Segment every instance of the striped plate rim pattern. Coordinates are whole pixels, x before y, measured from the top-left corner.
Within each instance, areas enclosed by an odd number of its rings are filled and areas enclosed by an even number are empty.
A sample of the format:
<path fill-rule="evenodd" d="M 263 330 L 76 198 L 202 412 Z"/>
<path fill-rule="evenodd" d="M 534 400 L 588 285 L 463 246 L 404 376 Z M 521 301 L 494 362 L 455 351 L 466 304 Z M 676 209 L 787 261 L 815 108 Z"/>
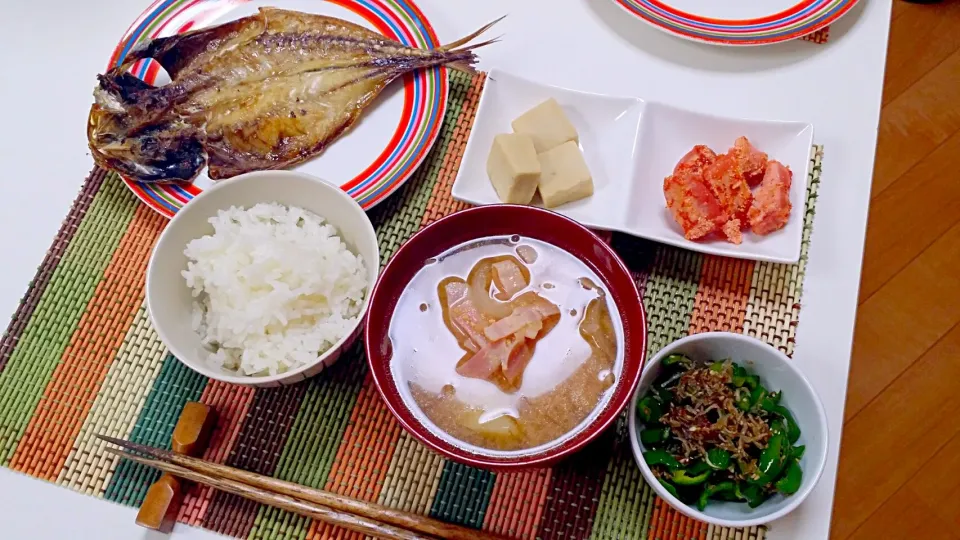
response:
<path fill-rule="evenodd" d="M 856 4 L 858 0 L 803 0 L 782 12 L 759 18 L 738 20 L 708 18 L 678 10 L 659 0 L 614 0 L 617 4 L 630 13 L 658 28 L 692 40 L 725 45 L 758 45 L 776 43 L 801 37 L 826 27 L 846 13 Z"/>
<path fill-rule="evenodd" d="M 403 109 L 398 125 L 387 146 L 360 174 L 341 185 L 364 209 L 370 209 L 398 189 L 421 164 L 438 135 L 449 91 L 446 68 L 421 71 L 405 76 Z M 161 36 L 183 33 L 210 23 L 237 6 L 250 0 L 157 0 L 131 25 L 114 52 L 109 65 L 119 65 L 132 48 L 139 43 Z M 321 0 L 350 10 L 363 18 L 381 33 L 406 45 L 421 48 L 434 48 L 440 44 L 431 24 L 411 0 Z M 125 183 L 142 202 L 169 218 L 180 208 L 201 192 L 200 188 L 188 183 L 148 184 L 124 178 Z M 155 81 L 159 71 L 158 63 L 151 61 L 139 61 L 132 68 L 132 72 L 150 84 Z"/>

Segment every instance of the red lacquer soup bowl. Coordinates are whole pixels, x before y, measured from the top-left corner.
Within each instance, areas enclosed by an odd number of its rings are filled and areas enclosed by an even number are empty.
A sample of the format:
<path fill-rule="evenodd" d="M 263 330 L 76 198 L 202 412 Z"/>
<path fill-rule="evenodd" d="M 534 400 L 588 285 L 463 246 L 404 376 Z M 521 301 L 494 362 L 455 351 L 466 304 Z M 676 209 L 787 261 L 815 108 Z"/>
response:
<path fill-rule="evenodd" d="M 371 297 L 364 337 L 369 363 L 374 381 L 389 409 L 409 433 L 432 449 L 453 460 L 473 466 L 497 470 L 505 470 L 549 465 L 573 453 L 595 438 L 613 422 L 629 401 L 639 380 L 646 350 L 646 320 L 640 297 L 633 278 L 616 253 L 596 235 L 576 222 L 553 212 L 528 206 L 491 205 L 468 209 L 448 216 L 421 230 L 400 248 L 382 272 Z M 624 353 L 621 371 L 609 401 L 591 423 L 580 426 L 562 442 L 537 452 L 518 455 L 486 455 L 453 445 L 423 425 L 403 400 L 390 367 L 392 347 L 388 335 L 393 312 L 404 289 L 427 261 L 455 246 L 484 237 L 519 235 L 552 244 L 577 257 L 595 272 L 609 292 L 621 319 L 623 341 L 620 345 Z"/>

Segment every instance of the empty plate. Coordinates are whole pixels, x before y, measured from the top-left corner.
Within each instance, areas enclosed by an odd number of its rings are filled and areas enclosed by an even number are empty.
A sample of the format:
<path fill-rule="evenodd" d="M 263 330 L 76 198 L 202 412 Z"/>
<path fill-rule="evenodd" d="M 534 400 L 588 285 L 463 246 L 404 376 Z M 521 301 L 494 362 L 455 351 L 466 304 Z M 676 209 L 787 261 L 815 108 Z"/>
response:
<path fill-rule="evenodd" d="M 452 192 L 455 199 L 477 205 L 501 203 L 486 173 L 486 162 L 496 134 L 511 132 L 511 121 L 551 96 L 558 101 L 580 134 L 580 146 L 594 180 L 594 194 L 590 197 L 553 209 L 592 228 L 617 231 L 660 242 L 710 254 L 766 261 L 794 263 L 799 260 L 802 235 L 802 225 L 814 127 L 808 123 L 735 119 L 694 112 L 636 98 L 599 95 L 539 84 L 498 70 L 492 70 L 483 91 L 476 118 Z M 695 145 L 706 144 L 719 153 L 726 151 L 739 136 L 746 136 L 758 148 L 790 168 L 794 175 L 789 197 L 793 208 L 788 224 L 784 228 L 762 237 L 745 230 L 742 244 L 736 245 L 719 238 L 697 241 L 687 240 L 667 209 L 662 188 L 664 178 L 670 174 L 679 159 Z"/>

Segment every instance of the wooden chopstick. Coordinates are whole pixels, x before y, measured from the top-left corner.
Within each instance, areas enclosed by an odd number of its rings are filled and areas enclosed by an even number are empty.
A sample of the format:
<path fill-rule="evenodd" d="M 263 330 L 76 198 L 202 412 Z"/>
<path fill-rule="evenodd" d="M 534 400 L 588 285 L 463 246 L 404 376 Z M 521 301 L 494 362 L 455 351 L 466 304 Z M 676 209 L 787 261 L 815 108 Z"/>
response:
<path fill-rule="evenodd" d="M 364 517 L 336 510 L 300 499 L 250 486 L 236 481 L 212 476 L 170 463 L 109 447 L 107 451 L 132 461 L 153 467 L 177 477 L 211 486 L 219 490 L 261 503 L 340 526 L 361 533 L 391 540 L 428 540 L 432 537 L 383 523 Z"/>
<path fill-rule="evenodd" d="M 503 540 L 501 536 L 444 522 L 416 514 L 401 511 L 366 501 L 359 500 L 192 457 L 115 438 L 97 435 L 102 440 L 149 457 L 109 448 L 112 453 L 192 481 L 203 483 L 224 491 L 367 534 L 394 539 L 427 538 L 432 537 L 453 540 Z"/>

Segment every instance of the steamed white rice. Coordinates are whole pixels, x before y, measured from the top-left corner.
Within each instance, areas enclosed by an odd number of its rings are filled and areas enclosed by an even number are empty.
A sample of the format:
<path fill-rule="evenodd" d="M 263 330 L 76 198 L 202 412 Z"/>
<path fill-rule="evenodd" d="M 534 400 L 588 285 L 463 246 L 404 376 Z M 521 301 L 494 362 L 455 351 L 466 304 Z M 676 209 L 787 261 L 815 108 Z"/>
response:
<path fill-rule="evenodd" d="M 185 250 L 189 266 L 182 274 L 195 297 L 193 326 L 211 352 L 209 360 L 212 364 L 247 375 L 280 374 L 313 361 L 354 328 L 366 292 L 367 274 L 362 258 L 352 253 L 338 235 L 336 229 L 318 216 L 303 209 L 272 203 L 260 203 L 248 209 L 233 207 L 208 220 L 215 229 L 214 234 L 190 241 Z"/>

